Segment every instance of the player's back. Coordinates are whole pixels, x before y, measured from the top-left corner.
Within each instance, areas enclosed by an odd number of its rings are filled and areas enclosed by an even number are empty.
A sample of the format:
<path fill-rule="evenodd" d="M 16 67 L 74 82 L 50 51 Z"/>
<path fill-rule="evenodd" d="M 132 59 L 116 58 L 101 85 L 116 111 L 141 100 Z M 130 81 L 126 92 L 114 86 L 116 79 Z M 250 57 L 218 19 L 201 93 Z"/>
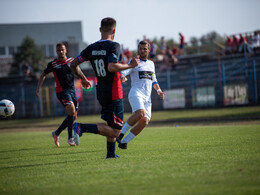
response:
<path fill-rule="evenodd" d="M 97 95 L 98 99 L 102 102 L 109 102 L 112 100 L 122 99 L 123 98 L 122 91 L 122 87 L 120 77 L 120 72 L 110 72 L 108 69 L 108 64 L 112 62 L 115 63 L 119 62 L 120 54 L 120 45 L 117 43 L 112 41 L 106 40 L 101 40 L 92 44 L 87 47 L 88 59 L 90 61 L 97 78 Z"/>

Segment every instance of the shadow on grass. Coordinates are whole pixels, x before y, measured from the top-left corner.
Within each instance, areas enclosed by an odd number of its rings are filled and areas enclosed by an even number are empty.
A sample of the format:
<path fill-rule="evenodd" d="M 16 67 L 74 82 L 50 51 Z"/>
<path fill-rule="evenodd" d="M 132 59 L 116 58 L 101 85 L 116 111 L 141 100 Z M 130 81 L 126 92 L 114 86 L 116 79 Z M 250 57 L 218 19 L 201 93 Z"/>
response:
<path fill-rule="evenodd" d="M 102 150 L 98 150 L 94 151 L 86 151 L 82 152 L 84 151 L 80 152 L 76 151 L 74 152 L 58 153 L 46 154 L 36 155 L 39 156 L 44 156 L 44 157 L 48 156 L 52 156 L 65 155 L 69 155 L 73 154 L 71 155 L 78 154 L 82 154 L 80 153 L 84 154 L 89 153 L 99 152 Z"/>
<path fill-rule="evenodd" d="M 0 153 L 3 153 L 16 152 L 28 151 L 37 150 L 40 148 L 21 148 L 23 149 L 10 150 L 6 150 L 0 151 Z"/>
<path fill-rule="evenodd" d="M 58 162 L 44 163 L 36 164 L 22 165 L 12 166 L 0 167 L 0 170 L 7 169 L 15 169 L 20 168 L 35 167 L 45 166 L 54 165 L 72 163 L 81 162 L 86 160 L 68 160 L 66 161 Z"/>

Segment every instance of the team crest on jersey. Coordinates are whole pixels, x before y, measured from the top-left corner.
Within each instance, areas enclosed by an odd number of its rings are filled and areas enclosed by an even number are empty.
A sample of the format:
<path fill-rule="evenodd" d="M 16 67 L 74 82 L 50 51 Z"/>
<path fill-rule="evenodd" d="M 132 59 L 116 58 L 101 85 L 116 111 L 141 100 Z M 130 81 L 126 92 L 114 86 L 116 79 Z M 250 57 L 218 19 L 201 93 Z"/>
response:
<path fill-rule="evenodd" d="M 139 79 L 147 79 L 152 80 L 152 78 L 153 72 L 151 71 L 139 71 Z"/>

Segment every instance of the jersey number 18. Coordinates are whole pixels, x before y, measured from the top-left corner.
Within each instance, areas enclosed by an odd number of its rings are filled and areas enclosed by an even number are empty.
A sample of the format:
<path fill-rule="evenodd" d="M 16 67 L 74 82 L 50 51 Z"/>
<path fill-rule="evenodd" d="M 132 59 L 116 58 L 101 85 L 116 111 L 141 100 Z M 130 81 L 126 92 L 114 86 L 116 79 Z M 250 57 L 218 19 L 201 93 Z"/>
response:
<path fill-rule="evenodd" d="M 105 68 L 104 61 L 103 59 L 97 59 L 95 60 L 94 61 L 95 65 L 97 74 L 99 77 L 105 77 L 106 76 L 106 72 Z"/>

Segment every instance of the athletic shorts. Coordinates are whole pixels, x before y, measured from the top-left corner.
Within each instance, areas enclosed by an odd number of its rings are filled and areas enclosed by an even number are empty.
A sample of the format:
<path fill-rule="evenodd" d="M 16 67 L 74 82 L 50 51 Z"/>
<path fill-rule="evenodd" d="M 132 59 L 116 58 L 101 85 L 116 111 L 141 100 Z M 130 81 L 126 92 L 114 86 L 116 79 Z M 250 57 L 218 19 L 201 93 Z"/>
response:
<path fill-rule="evenodd" d="M 133 113 L 138 110 L 142 109 L 145 110 L 145 117 L 149 119 L 150 121 L 151 117 L 151 106 L 152 108 L 151 100 L 145 100 L 144 98 L 137 96 L 133 96 L 129 98 L 129 100 L 132 110 Z"/>
<path fill-rule="evenodd" d="M 116 100 L 111 102 L 110 104 L 104 105 L 102 107 L 101 114 L 101 118 L 106 121 L 109 126 L 115 129 L 121 130 L 123 126 L 123 114 L 124 112 L 123 101 L 121 98 L 120 100 Z"/>
<path fill-rule="evenodd" d="M 69 90 L 65 90 L 61 92 L 58 92 L 56 95 L 61 104 L 65 107 L 68 105 L 72 104 L 73 103 L 75 107 L 76 110 L 78 110 L 78 102 L 76 96 L 75 90 L 73 89 L 67 89 Z"/>

